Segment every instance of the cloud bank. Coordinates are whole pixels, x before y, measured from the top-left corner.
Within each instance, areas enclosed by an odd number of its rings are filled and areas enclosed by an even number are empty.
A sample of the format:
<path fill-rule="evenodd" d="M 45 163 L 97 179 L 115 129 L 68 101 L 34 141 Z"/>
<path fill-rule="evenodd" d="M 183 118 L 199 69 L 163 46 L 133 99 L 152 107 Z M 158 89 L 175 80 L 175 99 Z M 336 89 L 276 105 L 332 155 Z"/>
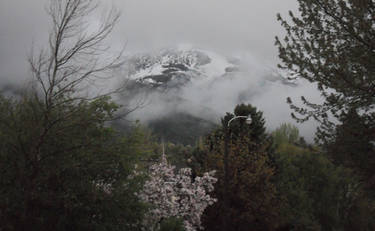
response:
<path fill-rule="evenodd" d="M 261 1 L 233 0 L 137 0 L 99 0 L 107 8 L 113 5 L 122 12 L 122 16 L 109 41 L 115 52 L 126 43 L 126 52 L 131 53 L 143 51 L 147 52 L 184 43 L 188 43 L 224 54 L 229 55 L 247 54 L 242 57 L 248 68 L 245 75 L 231 80 L 220 81 L 210 85 L 201 83 L 187 87 L 178 92 L 179 97 L 187 99 L 190 105 L 180 105 L 181 109 L 191 110 L 198 114 L 207 113 L 201 111 L 199 106 L 191 105 L 207 105 L 209 115 L 215 114 L 216 121 L 225 111 L 232 111 L 235 104 L 239 102 L 252 103 L 264 112 L 269 128 L 277 127 L 280 122 L 291 121 L 289 107 L 285 104 L 286 97 L 290 96 L 295 99 L 302 95 L 319 101 L 319 95 L 313 86 L 301 80 L 300 87 L 293 87 L 270 81 L 265 82 L 263 78 L 267 75 L 268 66 L 274 68 L 279 61 L 277 57 L 277 50 L 274 45 L 274 35 L 283 35 L 283 30 L 276 20 L 276 13 L 286 15 L 288 10 L 296 11 L 297 5 L 296 0 L 265 0 Z M 36 51 L 47 44 L 47 39 L 50 23 L 48 15 L 44 12 L 49 0 L 1 0 L 0 8 L 0 85 L 19 84 L 28 79 L 30 75 L 26 58 L 34 45 Z M 159 97 L 151 96 L 154 101 L 150 103 L 147 115 L 157 116 L 173 109 L 174 105 L 168 104 L 158 107 L 161 101 L 172 102 L 167 96 Z M 305 124 L 301 126 L 303 135 L 312 137 L 314 124 Z M 94 24 L 98 19 L 92 19 Z"/>
<path fill-rule="evenodd" d="M 298 101 L 299 97 L 303 95 L 314 102 L 321 102 L 320 93 L 309 83 L 303 80 L 298 80 L 297 84 L 287 84 L 276 70 L 259 61 L 253 56 L 249 54 L 242 54 L 235 57 L 239 62 L 239 71 L 211 78 L 204 78 L 192 79 L 191 83 L 182 86 L 177 88 L 170 88 L 160 91 L 150 91 L 146 98 L 145 105 L 129 116 L 134 119 L 140 119 L 143 123 L 157 118 L 159 119 L 174 112 L 182 112 L 206 119 L 216 123 L 219 123 L 221 117 L 227 112 L 233 112 L 234 107 L 240 103 L 251 104 L 255 106 L 264 113 L 268 130 L 272 131 L 283 123 L 287 122 L 295 124 L 290 115 L 291 111 L 286 102 L 286 98 L 289 97 Z M 301 135 L 311 142 L 313 141 L 313 135 L 316 124 L 309 122 L 298 126 L 301 130 Z M 140 97 L 145 97 L 142 93 Z"/>

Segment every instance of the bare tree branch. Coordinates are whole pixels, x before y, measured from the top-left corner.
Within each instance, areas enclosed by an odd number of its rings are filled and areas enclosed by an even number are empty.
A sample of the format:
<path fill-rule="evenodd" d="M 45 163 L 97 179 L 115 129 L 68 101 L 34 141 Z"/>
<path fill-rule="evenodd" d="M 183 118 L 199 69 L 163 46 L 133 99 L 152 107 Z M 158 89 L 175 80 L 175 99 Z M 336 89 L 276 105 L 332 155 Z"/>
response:
<path fill-rule="evenodd" d="M 49 7 L 47 11 L 50 16 L 53 25 L 49 37 L 49 48 L 41 51 L 38 55 L 31 54 L 29 61 L 31 71 L 36 82 L 42 93 L 46 107 L 50 108 L 61 99 L 67 98 L 71 101 L 77 100 L 78 101 L 86 99 L 79 95 L 86 88 L 85 84 L 92 83 L 99 79 L 105 79 L 111 77 L 110 73 L 123 64 L 122 58 L 123 50 L 117 55 L 108 61 L 104 62 L 101 57 L 109 48 L 104 43 L 118 21 L 120 15 L 118 11 L 113 8 L 104 15 L 103 19 L 98 27 L 93 30 L 88 24 L 89 18 L 95 16 L 99 6 L 98 0 L 51 0 Z M 120 91 L 121 87 L 96 97 L 105 96 Z"/>

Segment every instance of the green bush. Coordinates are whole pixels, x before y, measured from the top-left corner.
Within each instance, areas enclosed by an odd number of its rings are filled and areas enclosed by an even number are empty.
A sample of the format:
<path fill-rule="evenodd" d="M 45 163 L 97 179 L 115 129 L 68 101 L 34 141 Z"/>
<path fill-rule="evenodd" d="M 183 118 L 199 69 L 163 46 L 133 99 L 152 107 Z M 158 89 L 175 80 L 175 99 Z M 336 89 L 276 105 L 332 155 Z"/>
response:
<path fill-rule="evenodd" d="M 185 230 L 183 224 L 183 222 L 181 218 L 171 217 L 173 218 L 169 218 L 162 221 L 160 225 L 160 230 L 158 231 L 183 231 Z"/>

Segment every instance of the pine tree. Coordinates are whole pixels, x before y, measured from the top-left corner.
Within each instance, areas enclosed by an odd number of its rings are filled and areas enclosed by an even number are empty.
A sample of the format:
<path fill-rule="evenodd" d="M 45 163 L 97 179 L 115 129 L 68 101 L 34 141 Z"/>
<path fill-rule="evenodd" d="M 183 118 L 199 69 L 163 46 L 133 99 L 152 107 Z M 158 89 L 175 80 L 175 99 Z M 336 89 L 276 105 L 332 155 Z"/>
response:
<path fill-rule="evenodd" d="M 269 152 L 268 153 L 269 145 L 265 131 L 264 120 L 262 113 L 252 106 L 243 104 L 237 106 L 234 111 L 236 116 L 246 116 L 250 114 L 252 121 L 250 125 L 245 123 L 245 119 L 241 118 L 232 121 L 229 128 L 227 127 L 228 123 L 235 115 L 228 112 L 222 120 L 223 127 L 220 128 L 207 137 L 206 144 L 202 150 L 196 151 L 196 162 L 200 163 L 200 172 L 214 169 L 217 170 L 218 181 L 215 186 L 213 194 L 219 201 L 205 211 L 204 224 L 206 230 L 271 230 L 277 226 L 278 222 L 278 210 L 279 206 L 275 187 L 271 179 L 274 174 L 274 169 L 270 163 Z M 228 158 L 225 157 L 226 149 L 228 145 Z M 230 132 L 228 141 L 226 132 Z M 226 224 L 221 223 L 226 218 Z"/>

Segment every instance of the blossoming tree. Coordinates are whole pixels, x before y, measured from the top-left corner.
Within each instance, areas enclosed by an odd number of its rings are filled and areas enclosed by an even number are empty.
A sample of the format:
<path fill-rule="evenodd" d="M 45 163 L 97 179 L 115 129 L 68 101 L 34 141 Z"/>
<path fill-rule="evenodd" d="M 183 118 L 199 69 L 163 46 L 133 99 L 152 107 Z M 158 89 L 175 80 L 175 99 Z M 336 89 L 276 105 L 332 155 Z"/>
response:
<path fill-rule="evenodd" d="M 201 216 L 206 208 L 217 200 L 206 193 L 213 191 L 214 187 L 213 184 L 218 180 L 213 176 L 215 171 L 204 173 L 202 177 L 197 177 L 192 181 L 192 173 L 190 168 L 182 168 L 176 174 L 174 170 L 176 166 L 172 166 L 167 162 L 165 154 L 163 153 L 161 162 L 153 165 L 150 168 L 150 179 L 146 181 L 143 190 L 139 195 L 142 200 L 150 204 L 151 208 L 145 216 L 144 223 L 144 230 L 158 230 L 162 221 L 169 218 L 176 217 L 182 219 L 186 231 L 194 231 L 198 229 L 202 229 L 201 222 Z"/>

